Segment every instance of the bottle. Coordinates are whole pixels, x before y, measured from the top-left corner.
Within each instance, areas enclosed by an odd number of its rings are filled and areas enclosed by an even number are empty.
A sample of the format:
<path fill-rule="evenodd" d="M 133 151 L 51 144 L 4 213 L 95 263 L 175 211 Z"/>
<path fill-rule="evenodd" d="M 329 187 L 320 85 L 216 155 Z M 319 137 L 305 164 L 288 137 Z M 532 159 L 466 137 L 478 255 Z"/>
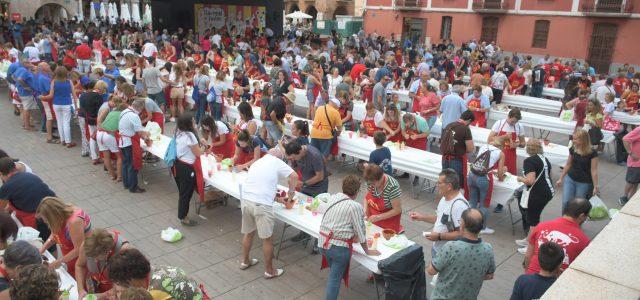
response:
<path fill-rule="evenodd" d="M 374 233 L 373 238 L 372 247 L 371 245 L 370 250 L 377 250 L 377 245 L 379 237 L 379 234 L 375 234 Z"/>
<path fill-rule="evenodd" d="M 302 201 L 299 201 L 298 204 L 298 213 L 299 215 L 303 215 L 304 213 L 304 204 L 306 204 Z"/>
<path fill-rule="evenodd" d="M 371 237 L 372 232 L 371 234 L 372 223 L 369 221 L 367 221 L 366 224 L 366 236 L 367 238 Z"/>

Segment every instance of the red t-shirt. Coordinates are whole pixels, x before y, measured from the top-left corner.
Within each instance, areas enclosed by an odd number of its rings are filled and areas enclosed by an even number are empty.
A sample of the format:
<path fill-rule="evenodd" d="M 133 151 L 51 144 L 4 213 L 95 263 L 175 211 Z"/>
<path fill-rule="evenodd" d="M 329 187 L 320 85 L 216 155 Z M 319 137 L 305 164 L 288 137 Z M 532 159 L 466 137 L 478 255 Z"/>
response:
<path fill-rule="evenodd" d="M 558 64 L 554 63 L 553 65 L 552 63 L 551 69 L 552 75 L 555 76 L 556 80 L 557 80 L 562 76 L 563 66 L 560 64 Z"/>
<path fill-rule="evenodd" d="M 64 57 L 62 62 L 64 66 L 74 67 L 78 66 L 77 65 L 76 59 L 71 58 L 70 55 L 74 54 L 73 53 L 71 50 L 67 50 Z"/>
<path fill-rule="evenodd" d="M 621 95 L 626 88 L 627 87 L 628 79 L 623 77 L 622 78 L 618 77 L 616 77 L 613 81 L 614 90 L 615 90 L 618 95 Z"/>
<path fill-rule="evenodd" d="M 545 64 L 540 67 L 545 71 L 545 74 L 547 74 L 546 79 L 546 81 L 549 81 L 550 74 L 551 76 L 554 74 L 551 74 L 550 69 L 551 69 L 550 64 Z"/>
<path fill-rule="evenodd" d="M 534 252 L 531 258 L 526 274 L 534 274 L 540 272 L 540 266 L 538 260 L 539 246 L 548 241 L 554 242 L 561 246 L 565 252 L 565 256 L 561 268 L 563 272 L 588 245 L 590 241 L 588 237 L 583 232 L 578 224 L 563 217 L 559 218 L 549 221 L 539 223 L 529 237 L 529 244 L 534 244 Z"/>
<path fill-rule="evenodd" d="M 75 49 L 75 53 L 77 58 L 82 60 L 86 60 L 91 59 L 92 53 L 92 49 L 86 44 L 84 43 L 80 45 Z"/>
<path fill-rule="evenodd" d="M 350 74 L 351 78 L 356 82 L 359 82 L 361 74 L 366 70 L 366 66 L 364 64 L 356 63 L 352 68 Z"/>
<path fill-rule="evenodd" d="M 515 90 L 523 86 L 525 82 L 525 80 L 524 76 L 518 76 L 517 72 L 515 72 L 511 74 L 508 79 L 510 84 L 513 90 L 514 89 Z"/>

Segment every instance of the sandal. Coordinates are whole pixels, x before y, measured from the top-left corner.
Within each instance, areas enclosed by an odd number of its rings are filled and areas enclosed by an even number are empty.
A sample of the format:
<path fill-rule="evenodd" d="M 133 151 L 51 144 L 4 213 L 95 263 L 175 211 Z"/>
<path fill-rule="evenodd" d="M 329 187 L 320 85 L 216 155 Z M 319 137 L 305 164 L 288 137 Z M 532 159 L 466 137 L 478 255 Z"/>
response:
<path fill-rule="evenodd" d="M 46 142 L 50 144 L 60 144 L 60 140 L 54 139 L 47 139 Z"/>
<path fill-rule="evenodd" d="M 186 220 L 185 222 L 185 220 L 181 220 L 180 223 L 186 226 L 191 226 L 189 227 L 195 226 L 199 224 L 197 221 L 190 219 Z"/>
<path fill-rule="evenodd" d="M 243 270 L 247 269 L 248 268 L 257 264 L 258 264 L 259 261 L 257 259 L 253 258 L 252 257 L 249 264 L 245 264 L 244 262 L 240 264 L 240 269 Z"/>
<path fill-rule="evenodd" d="M 266 272 L 264 274 L 265 279 L 272 279 L 278 277 L 280 277 L 284 272 L 284 270 L 282 269 L 276 269 L 276 274 L 270 274 Z"/>

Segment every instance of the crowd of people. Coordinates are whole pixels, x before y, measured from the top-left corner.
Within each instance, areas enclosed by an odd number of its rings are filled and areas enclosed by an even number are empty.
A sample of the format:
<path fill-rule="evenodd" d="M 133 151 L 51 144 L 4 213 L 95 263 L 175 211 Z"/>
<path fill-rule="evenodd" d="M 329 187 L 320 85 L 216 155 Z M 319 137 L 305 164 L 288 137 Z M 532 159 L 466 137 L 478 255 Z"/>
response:
<path fill-rule="evenodd" d="M 146 192 L 137 182 L 143 158 L 141 142 L 152 143 L 145 126 L 152 122 L 164 130 L 165 123 L 174 122 L 175 160 L 171 166 L 179 194 L 177 218 L 185 227 L 198 225 L 198 220 L 189 216 L 189 203 L 195 191 L 204 202 L 204 186 L 200 155 L 213 154 L 219 162 L 228 158 L 237 171 L 247 171 L 242 206 L 243 259 L 239 267 L 244 270 L 260 262 L 249 255 L 255 233 L 263 241 L 265 279 L 281 277 L 285 270 L 272 267 L 275 201 L 291 206 L 296 191 L 310 197 L 329 192 L 329 161 L 340 157 L 337 137 L 344 130 L 372 137 L 377 147 L 361 165 L 362 176 L 347 176 L 342 182 L 342 192 L 331 197 L 313 250 L 322 254 L 329 271 L 326 299 L 337 299 L 342 278 L 348 279 L 351 244 L 360 243 L 368 256 L 380 254 L 366 245 L 365 220 L 382 228 L 403 234 L 400 180 L 409 176 L 396 171 L 386 140 L 442 155 L 442 171 L 436 184 L 441 197 L 434 215 L 410 214 L 410 220 L 433 223 L 433 230 L 424 237 L 433 242 L 431 263 L 425 272 L 434 276 L 432 299 L 476 298 L 484 280 L 492 279 L 496 268 L 491 245 L 479 239 L 479 234 L 493 234 L 488 224 L 494 182 L 512 173 L 525 187 L 525 201 L 519 201 L 525 238 L 516 241 L 525 257 L 523 266 L 527 274 L 517 279 L 511 299 L 537 299 L 590 242 L 580 228 L 592 207 L 587 199 L 599 193 L 598 162 L 603 129 L 614 128 L 619 140 L 618 162 L 628 164 L 626 193 L 619 199 L 622 205 L 634 194 L 640 179 L 640 131 L 615 122 L 611 116 L 615 110 L 637 111 L 639 75 L 631 67 L 623 68 L 615 78 L 596 77 L 595 71 L 584 62 L 506 54 L 494 43 L 470 41 L 458 46 L 448 39 L 430 47 L 362 32 L 344 38 L 335 33 L 325 39 L 311 32 L 294 29 L 277 38 L 270 29 L 224 27 L 207 29 L 202 35 L 180 29 L 174 34 L 120 24 L 63 23 L 34 25 L 29 36 L 4 44 L 0 56 L 11 63 L 7 71 L 12 103 L 25 131 L 46 131 L 46 142 L 75 148 L 71 127 L 76 117 L 80 128 L 81 154 L 95 165 L 103 164 L 110 178 L 134 194 Z M 24 226 L 37 228 L 45 242 L 39 249 L 6 237 L 5 266 L 8 295 L 26 294 L 33 280 L 58 280 L 36 259 L 11 264 L 12 246 L 23 256 L 38 255 L 58 243 L 62 249 L 59 258 L 48 263 L 50 270 L 65 264 L 68 272 L 78 280 L 80 293 L 106 293 L 110 299 L 124 299 L 125 294 L 165 293 L 177 299 L 202 299 L 207 293 L 180 269 L 151 267 L 148 260 L 116 231 L 92 228 L 89 214 L 58 197 L 26 164 L 6 156 L 0 159 L 0 199 Z M 526 138 L 520 110 L 512 107 L 506 118 L 489 125 L 487 115 L 492 105 L 500 105 L 504 93 L 541 97 L 543 87 L 564 88 L 563 108 L 573 109 L 576 125 L 566 163 L 555 186 L 551 178 L 551 164 L 544 156 L 541 139 Z M 562 187 L 562 217 L 541 222 L 541 212 L 554 196 L 557 185 Z M 308 106 L 305 116 L 291 123 L 289 135 L 284 128 L 295 113 L 296 90 L 302 90 Z M 472 126 L 491 129 L 486 145 L 474 145 Z M 364 119 L 356 120 L 353 114 L 355 99 L 366 102 Z M 579 242 L 564 244 L 550 236 L 557 231 L 574 236 Z M 226 122 L 223 113 L 235 105 L 240 117 L 233 123 Z M 408 89 L 410 104 L 401 103 L 393 89 Z M 440 118 L 442 136 L 436 143 L 429 134 Z M 529 156 L 519 168 L 515 150 L 524 147 Z M 1 227 L 14 228 L 14 221 L 0 215 Z M 363 181 L 367 184 L 363 203 L 356 202 Z M 287 193 L 277 191 L 277 182 L 287 179 Z M 306 241 L 311 237 L 302 231 L 291 240 Z M 498 202 L 492 213 L 501 213 L 504 207 Z M 49 292 L 42 283 L 38 298 Z"/>

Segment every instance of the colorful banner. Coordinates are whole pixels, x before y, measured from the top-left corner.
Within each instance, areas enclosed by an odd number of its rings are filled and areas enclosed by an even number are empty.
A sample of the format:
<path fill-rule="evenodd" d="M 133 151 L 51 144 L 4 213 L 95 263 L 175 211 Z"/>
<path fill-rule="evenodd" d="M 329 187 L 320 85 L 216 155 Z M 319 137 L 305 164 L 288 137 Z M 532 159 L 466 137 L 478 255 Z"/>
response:
<path fill-rule="evenodd" d="M 263 6 L 243 6 L 227 5 L 205 4 L 194 4 L 195 18 L 195 26 L 198 33 L 203 34 L 206 29 L 214 28 L 219 29 L 225 26 L 229 32 L 234 25 L 239 33 L 243 35 L 247 26 L 262 29 L 265 27 L 265 18 L 266 8 Z"/>

